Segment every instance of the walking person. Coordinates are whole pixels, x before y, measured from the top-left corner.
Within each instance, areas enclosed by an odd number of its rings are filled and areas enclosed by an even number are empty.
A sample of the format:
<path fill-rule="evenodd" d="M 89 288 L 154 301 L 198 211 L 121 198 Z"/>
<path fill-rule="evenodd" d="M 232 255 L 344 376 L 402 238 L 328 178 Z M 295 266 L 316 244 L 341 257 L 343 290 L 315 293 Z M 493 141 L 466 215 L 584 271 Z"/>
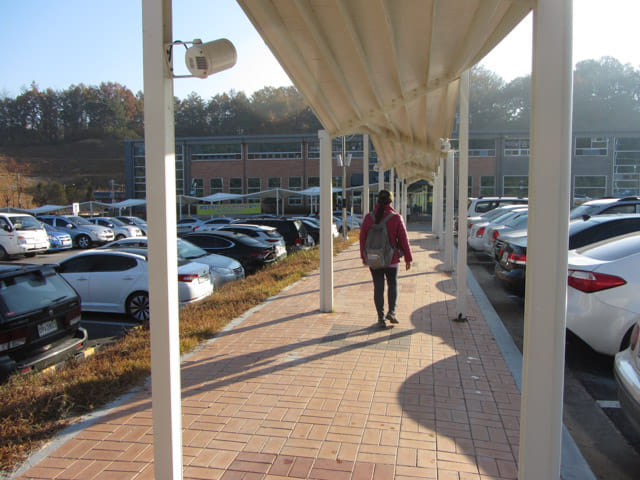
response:
<path fill-rule="evenodd" d="M 383 190 L 378 193 L 377 202 L 372 213 L 364 217 L 360 232 L 360 251 L 363 264 L 369 266 L 374 286 L 374 302 L 377 314 L 379 328 L 387 328 L 386 319 L 392 324 L 399 323 L 395 312 L 398 294 L 397 283 L 399 266 L 402 258 L 407 271 L 411 268 L 412 256 L 407 233 L 403 217 L 392 207 L 393 195 L 389 190 Z M 393 249 L 393 254 L 387 266 L 374 268 L 366 262 L 365 248 L 373 224 L 385 224 L 390 244 Z M 388 312 L 384 315 L 384 297 L 385 279 L 387 286 Z"/>

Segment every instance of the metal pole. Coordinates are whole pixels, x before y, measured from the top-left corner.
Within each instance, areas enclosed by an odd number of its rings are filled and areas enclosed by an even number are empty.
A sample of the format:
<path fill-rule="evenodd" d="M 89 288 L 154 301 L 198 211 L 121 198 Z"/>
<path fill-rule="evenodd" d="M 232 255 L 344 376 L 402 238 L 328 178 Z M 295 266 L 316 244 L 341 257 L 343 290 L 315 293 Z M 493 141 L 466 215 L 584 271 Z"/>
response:
<path fill-rule="evenodd" d="M 363 134 L 363 190 L 361 200 L 361 211 L 363 218 L 369 213 L 369 198 L 370 194 L 369 177 L 369 138 L 368 134 Z"/>
<path fill-rule="evenodd" d="M 347 239 L 348 236 L 347 231 L 347 219 L 346 196 L 346 138 L 344 135 L 342 138 L 342 235 L 343 239 Z"/>
<path fill-rule="evenodd" d="M 453 271 L 453 227 L 454 205 L 454 192 L 455 188 L 454 183 L 455 178 L 454 169 L 454 157 L 455 153 L 452 149 L 447 152 L 446 173 L 446 179 L 445 224 L 444 267 L 446 271 Z"/>
<path fill-rule="evenodd" d="M 176 287 L 177 271 L 177 257 L 175 155 L 173 77 L 165 60 L 166 45 L 172 41 L 172 0 L 142 0 L 144 91 L 146 102 L 144 115 L 145 123 L 145 168 L 148 188 L 146 190 L 149 225 L 149 282 L 151 347 L 152 405 L 154 449 L 154 470 L 156 479 L 182 479 L 182 435 L 178 296 Z"/>
<path fill-rule="evenodd" d="M 523 381 L 521 401 L 519 464 L 519 480 L 558 479 L 561 475 L 562 425 L 565 343 L 568 240 L 572 114 L 572 0 L 538 0 L 533 10 L 533 63 L 532 76 L 531 153 L 529 163 L 529 206 L 523 354 Z"/>
<path fill-rule="evenodd" d="M 461 74 L 459 93 L 460 91 L 460 125 L 459 148 L 459 165 L 458 230 L 457 286 L 457 319 L 460 320 L 466 319 L 467 264 L 467 220 L 468 208 L 467 204 L 468 196 L 468 151 L 469 129 L 469 71 L 467 70 Z"/>
<path fill-rule="evenodd" d="M 331 312 L 333 308 L 333 237 L 331 233 L 332 219 L 332 143 L 327 130 L 320 130 L 318 133 L 320 144 L 320 257 L 320 312 Z"/>

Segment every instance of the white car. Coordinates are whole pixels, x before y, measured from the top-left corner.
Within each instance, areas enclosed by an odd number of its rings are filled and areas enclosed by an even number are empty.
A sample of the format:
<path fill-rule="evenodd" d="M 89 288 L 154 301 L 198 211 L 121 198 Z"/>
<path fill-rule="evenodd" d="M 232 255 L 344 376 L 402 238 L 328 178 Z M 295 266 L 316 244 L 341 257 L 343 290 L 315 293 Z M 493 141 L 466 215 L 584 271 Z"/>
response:
<path fill-rule="evenodd" d="M 86 219 L 95 224 L 110 228 L 114 231 L 115 239 L 117 240 L 128 237 L 140 237 L 144 235 L 142 229 L 134 225 L 129 225 L 114 217 L 90 217 Z"/>
<path fill-rule="evenodd" d="M 483 249 L 486 254 L 493 256 L 494 247 L 497 238 L 501 235 L 509 234 L 511 232 L 527 229 L 528 223 L 528 210 L 523 211 L 517 210 L 514 215 L 510 218 L 501 222 L 493 222 L 488 225 L 482 238 L 483 244 Z"/>
<path fill-rule="evenodd" d="M 201 248 L 181 238 L 177 239 L 178 260 L 188 260 L 209 265 L 213 282 L 216 289 L 227 283 L 245 278 L 245 272 L 243 267 L 237 260 L 223 255 L 215 254 L 210 254 Z M 126 238 L 114 241 L 99 248 L 100 249 L 113 249 L 144 248 L 148 248 L 147 237 L 137 237 L 135 238 Z"/>
<path fill-rule="evenodd" d="M 509 220 L 518 214 L 523 209 L 511 209 L 506 211 L 505 211 L 500 215 L 485 223 L 483 222 L 479 222 L 473 225 L 470 232 L 468 234 L 467 243 L 469 247 L 476 251 L 483 252 L 484 250 L 484 236 L 487 230 L 490 226 L 500 224 Z"/>
<path fill-rule="evenodd" d="M 95 249 L 76 254 L 60 262 L 58 266 L 59 273 L 73 286 L 80 296 L 83 311 L 125 313 L 133 319 L 140 322 L 149 320 L 148 267 L 148 259 L 146 250 L 142 249 L 122 251 L 105 249 Z M 213 285 L 208 265 L 183 260 L 178 267 L 177 283 L 179 304 L 183 305 L 201 300 L 213 293 Z"/>
<path fill-rule="evenodd" d="M 633 329 L 628 348 L 616 354 L 614 365 L 614 373 L 617 386 L 618 397 L 622 410 L 636 431 L 640 433 L 640 334 L 640 324 L 636 323 Z"/>
<path fill-rule="evenodd" d="M 640 296 L 638 292 L 640 288 L 640 232 L 635 232 L 569 251 L 568 262 L 567 313 L 566 327 L 597 352 L 613 356 L 628 345 L 634 323 L 640 316 Z"/>

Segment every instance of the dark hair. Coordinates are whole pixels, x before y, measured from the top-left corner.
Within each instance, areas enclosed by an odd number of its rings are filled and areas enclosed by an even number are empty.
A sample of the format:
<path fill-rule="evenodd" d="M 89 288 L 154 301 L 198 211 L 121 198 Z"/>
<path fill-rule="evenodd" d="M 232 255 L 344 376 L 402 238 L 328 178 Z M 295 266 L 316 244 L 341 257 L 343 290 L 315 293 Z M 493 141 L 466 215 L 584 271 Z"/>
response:
<path fill-rule="evenodd" d="M 393 199 L 393 195 L 391 191 L 384 189 L 379 192 L 377 199 L 378 207 L 376 211 L 375 218 L 375 223 L 378 224 L 382 220 L 385 210 L 386 206 L 392 203 Z"/>

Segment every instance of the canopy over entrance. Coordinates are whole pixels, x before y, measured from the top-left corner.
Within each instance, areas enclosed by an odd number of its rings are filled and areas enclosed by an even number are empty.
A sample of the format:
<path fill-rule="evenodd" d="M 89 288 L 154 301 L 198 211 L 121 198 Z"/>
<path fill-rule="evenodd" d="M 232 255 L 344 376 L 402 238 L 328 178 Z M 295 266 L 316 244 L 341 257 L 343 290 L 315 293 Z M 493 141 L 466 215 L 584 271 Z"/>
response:
<path fill-rule="evenodd" d="M 423 179 L 432 180 L 440 159 L 440 139 L 449 137 L 454 123 L 460 74 L 480 61 L 529 13 L 535 4 L 533 0 L 379 0 L 237 0 L 332 138 L 353 133 L 369 134 L 384 170 L 395 168 L 398 176 L 409 181 Z"/>

